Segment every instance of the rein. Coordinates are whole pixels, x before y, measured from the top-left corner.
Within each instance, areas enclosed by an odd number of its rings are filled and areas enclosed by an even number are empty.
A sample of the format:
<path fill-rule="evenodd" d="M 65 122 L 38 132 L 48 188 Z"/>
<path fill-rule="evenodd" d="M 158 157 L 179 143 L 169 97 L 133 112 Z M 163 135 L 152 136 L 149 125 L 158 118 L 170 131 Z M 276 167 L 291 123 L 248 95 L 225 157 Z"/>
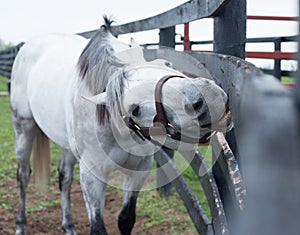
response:
<path fill-rule="evenodd" d="M 149 127 L 142 127 L 137 124 L 131 117 L 123 117 L 124 120 L 129 129 L 135 132 L 143 141 L 148 140 L 157 144 L 159 144 L 154 140 L 153 140 L 151 136 L 167 136 L 173 140 L 196 144 L 197 143 L 207 143 L 212 135 L 213 134 L 209 133 L 201 138 L 195 138 L 184 135 L 178 131 L 176 129 L 169 121 L 164 110 L 162 102 L 162 89 L 164 84 L 170 79 L 176 77 L 181 78 L 185 77 L 178 75 L 166 75 L 160 79 L 156 85 L 155 90 L 155 100 L 156 114 L 153 120 L 153 126 Z"/>

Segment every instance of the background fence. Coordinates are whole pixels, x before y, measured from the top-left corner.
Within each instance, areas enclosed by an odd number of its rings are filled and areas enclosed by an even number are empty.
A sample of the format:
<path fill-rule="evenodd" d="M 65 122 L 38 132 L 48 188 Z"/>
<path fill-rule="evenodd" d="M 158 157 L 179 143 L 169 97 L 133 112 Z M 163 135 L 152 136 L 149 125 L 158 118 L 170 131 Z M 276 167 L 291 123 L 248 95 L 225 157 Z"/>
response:
<path fill-rule="evenodd" d="M 298 36 L 288 36 L 284 37 L 269 37 L 251 38 L 247 38 L 246 43 L 249 44 L 274 43 L 274 52 L 246 51 L 246 58 L 261 59 L 270 59 L 274 61 L 274 69 L 266 68 L 260 68 L 266 73 L 274 76 L 279 79 L 284 76 L 292 77 L 295 78 L 297 74 L 297 70 L 287 70 L 282 67 L 281 60 L 296 60 L 296 53 L 290 52 L 285 52 L 281 51 L 282 43 L 289 42 L 298 42 Z M 176 42 L 175 45 L 178 46 L 184 46 L 184 51 L 203 52 L 214 52 L 207 50 L 199 50 L 193 49 L 193 46 L 202 45 L 213 45 L 213 40 L 201 41 L 193 41 L 185 40 L 186 36 L 182 37 L 183 42 Z M 141 46 L 149 48 L 160 45 L 156 43 L 148 43 Z"/>
<path fill-rule="evenodd" d="M 285 52 L 281 51 L 282 43 L 289 42 L 298 42 L 298 36 L 290 36 L 286 37 L 275 37 L 253 38 L 248 38 L 246 42 L 248 44 L 274 43 L 274 51 L 272 52 L 249 51 L 246 51 L 246 58 L 261 59 L 270 59 L 274 61 L 274 69 L 262 68 L 265 73 L 273 75 L 279 79 L 283 76 L 296 77 L 297 71 L 295 70 L 287 70 L 282 67 L 281 60 L 296 60 L 296 53 L 290 52 Z M 213 44 L 213 41 L 190 41 L 190 50 L 197 52 L 206 52 L 202 50 L 193 50 L 193 45 L 202 45 Z M 208 52 L 210 51 L 205 51 Z"/>
<path fill-rule="evenodd" d="M 201 154 L 196 154 L 192 162 L 192 166 L 199 178 L 201 184 L 205 190 L 213 218 L 209 221 L 185 181 L 183 177 L 178 177 L 174 183 L 177 191 L 183 200 L 199 234 L 232 234 L 236 235 L 271 234 L 295 234 L 299 232 L 300 211 L 298 207 L 300 203 L 299 171 L 300 159 L 298 147 L 300 143 L 300 126 L 299 117 L 300 85 L 292 92 L 284 88 L 274 77 L 263 74 L 260 70 L 243 60 L 246 55 L 245 49 L 246 37 L 246 0 L 191 0 L 169 11 L 150 18 L 122 25 L 122 33 L 128 33 L 160 28 L 160 46 L 175 47 L 175 25 L 187 23 L 191 21 L 208 17 L 214 17 L 214 53 L 192 52 L 177 52 L 164 49 L 146 51 L 148 58 L 158 58 L 167 59 L 180 69 L 184 64 L 186 69 L 196 69 L 203 65 L 228 94 L 230 107 L 235 128 L 225 137 L 218 135 L 213 139 L 213 156 L 216 161 L 212 170 L 208 169 L 204 176 L 199 175 L 199 169 L 206 164 Z M 2 52 L 0 59 L 2 67 L 1 74 L 10 77 L 10 67 L 18 47 Z M 176 166 L 171 164 L 165 173 L 166 177 L 177 172 Z M 162 154 L 160 158 L 155 159 L 162 164 L 169 161 L 167 154 Z M 85 37 L 91 37 L 96 31 L 88 31 L 80 34 Z M 279 56 L 276 48 L 274 54 L 276 60 L 283 59 L 283 54 Z M 189 59 L 187 53 L 196 59 Z M 247 189 L 247 199 L 244 183 Z"/>
<path fill-rule="evenodd" d="M 261 68 L 265 73 L 273 75 L 279 79 L 283 76 L 286 76 L 295 78 L 297 71 L 296 72 L 297 66 L 295 68 L 287 70 L 282 66 L 282 60 L 296 60 L 296 52 L 286 52 L 282 51 L 282 43 L 288 43 L 292 42 L 297 43 L 299 38 L 296 36 L 284 36 L 280 37 L 269 37 L 251 38 L 247 38 L 246 41 L 247 44 L 251 44 L 272 43 L 274 50 L 269 52 L 263 51 L 246 51 L 246 58 L 261 59 L 270 59 L 274 61 L 273 65 L 274 69 L 266 68 Z M 178 46 L 183 46 L 184 51 L 205 52 L 213 52 L 208 50 L 200 50 L 194 49 L 195 46 L 200 45 L 213 45 L 213 40 L 201 41 L 191 41 L 189 37 L 189 23 L 184 23 L 184 34 L 181 38 L 182 42 L 176 42 L 175 45 Z M 279 21 L 291 21 L 295 22 L 299 19 L 296 17 L 291 17 L 269 16 L 247 16 L 247 20 L 256 20 Z M 150 47 L 159 45 L 154 43 L 148 43 L 143 46 Z"/>
<path fill-rule="evenodd" d="M 24 43 L 21 43 L 17 45 L 17 46 L 0 51 L 0 75 L 10 78 L 11 76 L 11 72 L 13 64 L 15 58 L 17 53 L 21 47 Z"/>

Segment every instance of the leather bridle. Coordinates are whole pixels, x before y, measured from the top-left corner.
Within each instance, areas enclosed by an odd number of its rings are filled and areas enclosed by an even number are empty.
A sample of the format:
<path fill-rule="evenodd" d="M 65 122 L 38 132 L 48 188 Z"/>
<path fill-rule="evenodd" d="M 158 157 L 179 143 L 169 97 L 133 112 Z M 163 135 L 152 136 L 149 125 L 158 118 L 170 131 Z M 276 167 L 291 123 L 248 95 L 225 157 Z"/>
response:
<path fill-rule="evenodd" d="M 149 127 L 143 127 L 138 124 L 130 117 L 123 116 L 123 118 L 127 126 L 139 136 L 143 141 L 148 140 L 157 143 L 157 142 L 153 140 L 151 136 L 165 136 L 177 141 L 181 141 L 183 142 L 196 144 L 197 143 L 204 143 L 208 142 L 212 134 L 209 133 L 201 138 L 195 138 L 184 135 L 178 131 L 176 129 L 169 121 L 166 115 L 162 102 L 162 89 L 164 84 L 170 79 L 175 77 L 180 78 L 184 78 L 183 76 L 177 75 L 166 75 L 160 79 L 156 85 L 155 90 L 155 100 L 156 114 L 153 120 L 153 126 Z"/>

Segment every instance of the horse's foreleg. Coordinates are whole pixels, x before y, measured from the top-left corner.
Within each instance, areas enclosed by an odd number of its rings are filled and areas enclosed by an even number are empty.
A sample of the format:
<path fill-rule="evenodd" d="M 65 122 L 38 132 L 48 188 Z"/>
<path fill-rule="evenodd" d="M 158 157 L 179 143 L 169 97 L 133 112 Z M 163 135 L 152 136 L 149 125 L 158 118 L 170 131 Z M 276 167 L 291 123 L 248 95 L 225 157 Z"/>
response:
<path fill-rule="evenodd" d="M 91 172 L 85 168 L 83 163 L 80 167 L 80 177 L 81 185 L 89 218 L 90 224 L 90 235 L 107 235 L 104 222 L 104 215 L 105 197 L 106 183 L 103 182 L 98 178 Z"/>
<path fill-rule="evenodd" d="M 77 161 L 70 150 L 64 149 L 63 150 L 62 148 L 61 159 L 58 170 L 59 172 L 59 188 L 61 192 L 61 203 L 63 216 L 62 221 L 62 226 L 67 235 L 72 235 L 76 234 L 74 227 L 73 219 L 72 216 L 70 198 L 70 191 L 73 178 L 73 174 L 74 166 Z"/>
<path fill-rule="evenodd" d="M 18 161 L 17 179 L 18 183 L 19 191 L 19 209 L 18 214 L 16 220 L 16 234 L 21 235 L 25 234 L 26 216 L 26 209 L 25 205 L 26 201 L 26 192 L 29 181 L 31 171 L 30 166 L 30 158 L 33 142 L 36 132 L 37 128 L 35 122 L 32 120 L 25 120 L 27 119 L 18 120 L 14 117 L 14 123 L 16 135 L 15 150 Z"/>
<path fill-rule="evenodd" d="M 124 191 L 124 198 L 123 207 L 119 215 L 118 225 L 121 235 L 129 235 L 131 232 L 134 226 L 136 219 L 136 204 L 139 191 Z"/>
<path fill-rule="evenodd" d="M 136 169 L 136 171 L 132 171 L 130 174 L 125 177 L 124 182 L 123 188 L 124 192 L 123 201 L 123 207 L 119 215 L 118 225 L 121 235 L 130 235 L 133 228 L 136 220 L 136 206 L 138 194 L 142 187 L 150 172 L 152 164 L 152 159 L 150 156 L 149 158 L 141 162 L 139 169 Z"/>

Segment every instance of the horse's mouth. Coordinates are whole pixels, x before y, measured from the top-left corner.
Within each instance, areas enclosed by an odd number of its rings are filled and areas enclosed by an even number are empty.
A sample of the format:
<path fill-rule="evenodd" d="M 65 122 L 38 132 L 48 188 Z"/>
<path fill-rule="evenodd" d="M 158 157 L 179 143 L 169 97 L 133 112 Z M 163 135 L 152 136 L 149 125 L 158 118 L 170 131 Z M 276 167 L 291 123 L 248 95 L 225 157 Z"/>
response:
<path fill-rule="evenodd" d="M 225 133 L 229 131 L 233 128 L 233 123 L 231 119 L 231 112 L 229 109 L 229 107 L 227 107 L 225 111 L 217 122 L 204 125 L 201 125 L 201 130 L 206 134 L 201 135 L 199 142 L 200 143 L 207 143 L 210 139 L 216 132 L 220 132 Z"/>
<path fill-rule="evenodd" d="M 189 128 L 189 129 L 186 128 L 182 129 L 181 127 L 177 127 L 176 124 L 174 125 L 170 123 L 169 122 L 167 126 L 164 126 L 164 127 L 166 131 L 167 141 L 170 141 L 172 138 L 172 141 L 180 141 L 190 143 L 207 143 L 216 132 L 220 132 L 224 133 L 231 130 L 233 126 L 233 124 L 231 120 L 231 113 L 228 107 L 226 109 L 222 114 L 218 120 L 218 121 L 204 125 L 200 125 L 200 129 L 194 127 L 193 129 Z M 199 132 L 195 134 L 193 130 L 197 129 L 201 132 Z"/>
<path fill-rule="evenodd" d="M 231 118 L 231 112 L 229 109 L 229 107 L 227 107 L 225 111 L 221 116 L 216 122 L 202 125 L 199 127 L 204 131 L 211 131 L 226 132 L 232 129 L 233 125 Z"/>

